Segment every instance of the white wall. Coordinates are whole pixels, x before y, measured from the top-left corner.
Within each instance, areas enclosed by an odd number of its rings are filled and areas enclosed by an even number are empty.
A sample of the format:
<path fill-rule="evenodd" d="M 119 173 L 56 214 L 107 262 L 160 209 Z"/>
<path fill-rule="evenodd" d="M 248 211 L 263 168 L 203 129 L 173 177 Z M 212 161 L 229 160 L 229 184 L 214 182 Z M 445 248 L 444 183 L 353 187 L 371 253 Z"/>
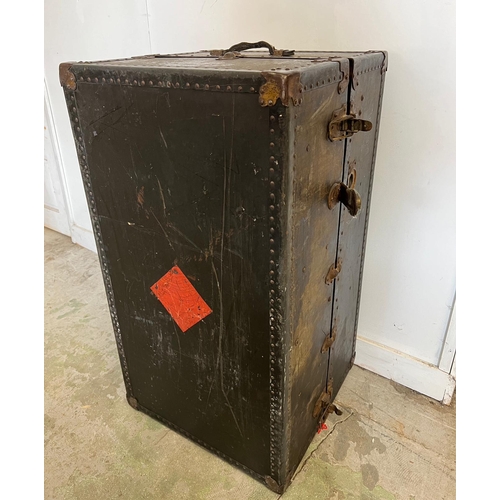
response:
<path fill-rule="evenodd" d="M 63 60 L 113 58 L 150 52 L 159 53 L 228 47 L 239 41 L 266 40 L 280 48 L 322 50 L 360 50 L 381 49 L 389 51 L 389 69 L 387 74 L 369 229 L 359 327 L 358 359 L 361 364 L 423 392 L 427 390 L 422 380 L 432 375 L 439 362 L 455 290 L 455 2 L 442 0 L 356 0 L 267 1 L 201 0 L 178 2 L 160 0 L 66 1 L 47 0 L 46 5 L 46 72 L 76 225 L 90 228 L 61 90 L 57 81 L 57 63 Z M 419 369 L 409 379 L 398 367 L 408 364 Z"/>
<path fill-rule="evenodd" d="M 95 245 L 75 148 L 62 89 L 59 83 L 58 68 L 60 62 L 116 58 L 149 53 L 150 45 L 145 1 L 131 0 L 45 0 L 45 76 L 46 86 L 55 126 L 55 134 L 58 144 L 64 176 L 62 182 L 66 187 L 69 204 L 68 211 L 72 238 L 76 242 L 95 251 Z"/>

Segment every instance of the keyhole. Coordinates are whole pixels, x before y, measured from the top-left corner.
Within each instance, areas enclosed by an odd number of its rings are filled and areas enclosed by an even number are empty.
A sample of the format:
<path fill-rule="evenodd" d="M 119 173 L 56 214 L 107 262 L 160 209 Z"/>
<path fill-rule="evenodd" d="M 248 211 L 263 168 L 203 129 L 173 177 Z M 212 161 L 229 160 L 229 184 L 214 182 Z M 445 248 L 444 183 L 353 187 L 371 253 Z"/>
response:
<path fill-rule="evenodd" d="M 356 169 L 354 168 L 352 168 L 348 175 L 347 183 L 348 187 L 348 188 L 353 189 L 355 185 L 356 181 Z"/>

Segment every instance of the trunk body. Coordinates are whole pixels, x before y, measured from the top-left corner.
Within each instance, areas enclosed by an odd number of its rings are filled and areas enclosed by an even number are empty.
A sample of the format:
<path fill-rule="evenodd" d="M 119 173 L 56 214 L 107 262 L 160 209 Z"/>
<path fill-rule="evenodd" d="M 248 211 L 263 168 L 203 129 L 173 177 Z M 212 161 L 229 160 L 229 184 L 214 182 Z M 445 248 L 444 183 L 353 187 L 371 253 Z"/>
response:
<path fill-rule="evenodd" d="M 299 52 L 288 57 L 246 52 L 230 57 L 203 52 L 90 63 L 62 63 L 60 71 L 96 239 L 129 404 L 180 432 L 259 479 L 279 493 L 285 490 L 310 442 L 326 415 L 353 361 L 369 203 L 387 57 L 384 52 L 357 53 Z M 349 129 L 369 120 L 372 128 L 332 140 L 330 125 L 337 131 L 339 121 Z M 362 208 L 349 201 L 357 192 Z"/>

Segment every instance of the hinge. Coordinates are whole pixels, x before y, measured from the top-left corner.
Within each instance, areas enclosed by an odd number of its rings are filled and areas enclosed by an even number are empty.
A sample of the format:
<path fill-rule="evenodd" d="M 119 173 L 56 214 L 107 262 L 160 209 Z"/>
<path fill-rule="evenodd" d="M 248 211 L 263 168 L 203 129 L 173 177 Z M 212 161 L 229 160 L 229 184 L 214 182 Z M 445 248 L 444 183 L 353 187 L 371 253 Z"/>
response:
<path fill-rule="evenodd" d="M 334 112 L 332 118 L 328 124 L 328 131 L 327 135 L 329 140 L 332 141 L 342 140 L 351 136 L 358 132 L 364 132 L 372 130 L 372 123 L 369 121 L 356 118 L 354 114 L 346 114 L 346 105 Z"/>
<path fill-rule="evenodd" d="M 325 283 L 330 285 L 339 274 L 341 270 L 341 262 L 339 261 L 337 265 L 332 264 L 329 269 L 325 278 Z"/>
<path fill-rule="evenodd" d="M 326 337 L 321 349 L 321 353 L 326 353 L 333 344 L 336 338 L 337 332 L 335 328 L 332 331 L 331 336 Z"/>

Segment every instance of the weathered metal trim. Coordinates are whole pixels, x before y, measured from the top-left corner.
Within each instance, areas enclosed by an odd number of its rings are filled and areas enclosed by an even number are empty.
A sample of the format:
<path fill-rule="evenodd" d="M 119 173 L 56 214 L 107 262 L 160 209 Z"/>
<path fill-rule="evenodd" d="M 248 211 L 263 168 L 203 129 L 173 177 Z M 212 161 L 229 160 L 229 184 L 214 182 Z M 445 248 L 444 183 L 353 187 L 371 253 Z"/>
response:
<path fill-rule="evenodd" d="M 382 70 L 384 68 L 384 64 L 380 64 L 380 65 L 364 69 L 365 70 L 358 71 L 354 74 L 357 76 L 361 75 L 362 74 L 368 73 L 372 71 L 378 70 Z"/>
<path fill-rule="evenodd" d="M 74 74 L 71 70 L 73 63 L 68 62 L 66 63 L 61 63 L 59 66 L 59 78 L 61 86 L 66 89 L 71 90 L 76 90 L 76 79 Z"/>
<path fill-rule="evenodd" d="M 150 71 L 140 71 L 123 68 L 117 68 L 112 70 L 92 67 L 75 68 L 76 75 L 74 75 L 75 85 L 111 85 L 137 87 L 206 91 L 228 93 L 227 92 L 260 94 L 259 101 L 262 106 L 274 106 L 279 98 L 284 106 L 289 106 L 291 101 L 294 106 L 301 105 L 303 93 L 319 89 L 331 85 L 342 86 L 349 71 L 342 69 L 338 78 L 329 77 L 321 80 L 306 82 L 301 82 L 301 72 L 289 73 L 265 72 L 260 75 L 267 80 L 259 88 L 258 83 L 233 83 L 228 84 L 228 80 L 216 82 L 203 76 L 185 75 L 173 73 L 169 75 L 160 74 Z M 304 73 L 303 77 L 307 79 L 308 75 Z"/>
<path fill-rule="evenodd" d="M 259 91 L 260 97 L 259 101 L 262 106 L 274 106 L 279 98 L 284 106 L 289 106 L 290 101 L 296 106 L 302 104 L 302 98 L 300 95 L 303 90 L 300 80 L 300 73 L 293 73 L 287 74 L 267 72 L 262 72 L 262 76 L 267 80 L 260 88 Z"/>
<path fill-rule="evenodd" d="M 269 309 L 270 347 L 269 371 L 270 383 L 270 476 L 279 486 L 282 476 L 282 470 L 285 461 L 282 455 L 284 450 L 283 443 L 284 434 L 285 390 L 284 384 L 285 374 L 285 338 L 283 328 L 284 309 L 283 304 L 285 289 L 281 280 L 283 268 L 280 232 L 284 232 L 282 210 L 283 195 L 282 190 L 285 160 L 282 145 L 285 109 L 282 104 L 269 109 L 269 167 L 268 171 L 269 191 Z"/>
<path fill-rule="evenodd" d="M 100 260 L 104 283 L 120 361 L 127 393 L 127 399 L 132 406 L 134 399 L 133 392 L 123 345 L 109 269 L 109 264 L 106 255 L 97 210 L 94 193 L 90 177 L 90 171 L 87 162 L 87 154 L 82 132 L 80 128 L 80 122 L 74 90 L 70 90 L 66 87 L 64 92 L 69 115 L 85 191 L 90 210 L 90 214 L 97 248 L 98 255 Z"/>

